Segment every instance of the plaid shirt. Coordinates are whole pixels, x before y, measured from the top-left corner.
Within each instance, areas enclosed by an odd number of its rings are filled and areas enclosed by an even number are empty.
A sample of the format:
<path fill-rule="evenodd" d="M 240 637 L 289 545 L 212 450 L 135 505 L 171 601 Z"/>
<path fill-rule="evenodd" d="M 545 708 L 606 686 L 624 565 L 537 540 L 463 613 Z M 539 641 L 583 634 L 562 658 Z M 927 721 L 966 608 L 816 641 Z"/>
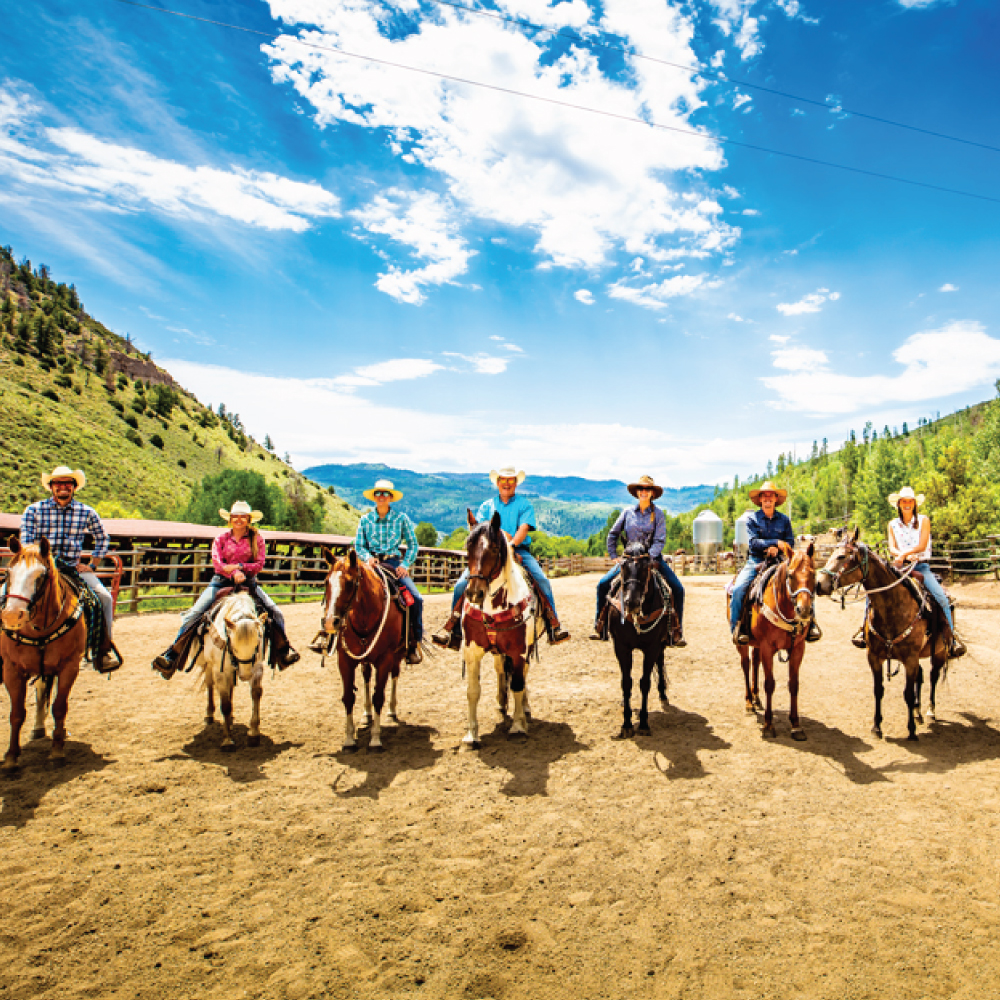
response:
<path fill-rule="evenodd" d="M 412 523 L 406 514 L 390 508 L 385 519 L 380 519 L 376 510 L 370 510 L 363 515 L 359 523 L 355 543 L 355 548 L 359 556 L 366 562 L 374 557 L 381 558 L 402 557 L 402 564 L 408 569 L 412 566 L 416 559 L 419 546 Z M 402 556 L 401 541 L 406 543 L 406 555 Z"/>
<path fill-rule="evenodd" d="M 79 560 L 83 547 L 85 535 L 89 533 L 94 539 L 93 558 L 99 558 L 106 554 L 109 548 L 109 540 L 98 514 L 94 509 L 74 499 L 66 507 L 61 507 L 54 498 L 50 497 L 28 506 L 23 513 L 20 536 L 22 544 L 36 543 L 42 536 L 48 540 L 54 556 L 60 563 L 75 566 Z"/>

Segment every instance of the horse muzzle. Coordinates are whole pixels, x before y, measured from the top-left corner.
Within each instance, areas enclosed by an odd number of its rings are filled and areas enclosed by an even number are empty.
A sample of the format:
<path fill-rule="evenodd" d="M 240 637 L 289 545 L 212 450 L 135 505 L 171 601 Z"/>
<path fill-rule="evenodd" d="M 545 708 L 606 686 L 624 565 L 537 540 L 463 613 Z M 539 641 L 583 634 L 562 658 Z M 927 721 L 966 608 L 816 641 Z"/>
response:
<path fill-rule="evenodd" d="M 339 632 L 343 625 L 343 617 L 330 615 L 323 618 L 322 623 L 322 627 L 324 632 L 331 635 L 335 635 Z"/>
<path fill-rule="evenodd" d="M 470 603 L 477 607 L 482 607 L 486 596 L 486 587 L 481 584 L 470 582 L 466 589 L 465 596 Z"/>
<path fill-rule="evenodd" d="M 0 622 L 5 629 L 16 630 L 22 627 L 29 620 L 26 608 L 7 608 L 0 615 Z"/>

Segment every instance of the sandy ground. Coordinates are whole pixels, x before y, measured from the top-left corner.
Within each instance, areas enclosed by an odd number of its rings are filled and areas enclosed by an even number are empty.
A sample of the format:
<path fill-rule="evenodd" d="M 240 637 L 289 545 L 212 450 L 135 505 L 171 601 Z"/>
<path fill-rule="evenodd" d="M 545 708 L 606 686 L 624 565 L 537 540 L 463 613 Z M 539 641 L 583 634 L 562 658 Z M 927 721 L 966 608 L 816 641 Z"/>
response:
<path fill-rule="evenodd" d="M 0 998 L 385 998 L 630 997 L 987 998 L 1000 996 L 1000 846 L 1000 669 L 997 589 L 977 584 L 960 619 L 972 653 L 954 666 L 939 700 L 939 718 L 908 745 L 900 677 L 887 686 L 885 742 L 871 738 L 871 681 L 864 655 L 848 644 L 859 610 L 820 604 L 826 638 L 804 660 L 801 701 L 808 742 L 789 740 L 783 672 L 779 674 L 777 742 L 762 741 L 757 720 L 744 714 L 741 672 L 723 626 L 720 583 L 689 579 L 688 650 L 668 653 L 671 709 L 651 713 L 652 736 L 619 743 L 619 673 L 609 646 L 587 642 L 595 576 L 556 581 L 556 593 L 574 642 L 544 653 L 528 678 L 535 719 L 526 743 L 510 743 L 492 724 L 492 685 L 483 691 L 483 750 L 461 751 L 466 696 L 456 653 L 405 670 L 401 685 L 402 725 L 385 727 L 386 754 L 343 755 L 339 677 L 310 653 L 289 672 L 266 680 L 261 748 L 244 747 L 250 696 L 238 691 L 237 753 L 220 753 L 220 725 L 203 726 L 204 701 L 189 675 L 163 682 L 146 665 L 177 625 L 171 614 L 123 620 L 117 631 L 128 665 L 109 681 L 85 672 L 72 696 L 67 767 L 47 769 L 48 740 L 27 745 L 20 776 L 0 785 Z M 318 618 L 315 604 L 288 611 L 293 641 L 304 647 Z M 428 600 L 429 624 L 444 619 L 444 598 Z"/>

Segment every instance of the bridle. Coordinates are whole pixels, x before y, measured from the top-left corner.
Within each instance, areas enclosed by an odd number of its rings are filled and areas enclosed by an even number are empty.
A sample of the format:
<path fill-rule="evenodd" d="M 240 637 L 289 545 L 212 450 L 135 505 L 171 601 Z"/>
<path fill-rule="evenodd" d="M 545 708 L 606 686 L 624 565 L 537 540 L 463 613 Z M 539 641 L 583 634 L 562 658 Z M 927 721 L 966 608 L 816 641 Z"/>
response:
<path fill-rule="evenodd" d="M 30 598 L 25 596 L 8 592 L 5 600 L 19 600 L 25 602 L 26 606 L 27 620 L 25 624 L 31 623 L 38 605 L 44 596 L 52 580 L 51 570 L 46 566 L 39 578 L 34 593 Z M 62 602 L 53 619 L 57 620 L 64 610 L 69 597 L 69 592 L 65 589 Z M 20 632 L 24 625 L 15 629 L 3 629 L 11 633 Z M 46 625 L 41 627 L 36 626 L 36 631 L 43 632 L 50 626 Z"/>
<path fill-rule="evenodd" d="M 348 624 L 359 639 L 364 638 L 350 622 L 349 612 L 360 590 L 360 583 L 365 569 L 359 561 L 357 575 L 350 590 L 350 596 L 341 605 L 341 614 L 338 616 L 331 613 L 336 639 L 336 647 L 342 650 L 347 656 L 356 661 L 362 661 L 369 656 L 381 637 L 392 601 L 387 580 L 382 572 L 375 571 L 383 586 L 383 613 L 379 624 L 371 641 L 365 650 L 359 654 L 353 653 L 341 640 L 344 623 Z M 324 605 L 324 611 L 329 607 L 328 598 Z"/>
<path fill-rule="evenodd" d="M 653 568 L 651 559 L 647 553 L 632 555 L 625 553 L 622 557 L 622 588 L 621 593 L 622 615 L 622 623 L 630 619 L 633 627 L 639 635 L 650 631 L 658 625 L 660 621 L 667 612 L 667 603 L 665 599 L 659 611 L 644 627 L 641 621 L 641 610 L 647 596 L 650 582 L 655 572 Z M 624 563 L 629 562 L 635 565 L 642 560 L 647 560 L 647 569 L 646 576 L 639 602 L 639 613 L 626 614 L 625 590 L 628 583 L 624 577 Z"/>
<path fill-rule="evenodd" d="M 844 586 L 841 581 L 843 576 L 855 570 L 860 570 L 860 577 L 858 581 L 851 581 L 847 586 L 855 582 L 860 582 L 864 588 L 867 595 L 885 592 L 898 586 L 906 580 L 914 571 L 916 563 L 912 561 L 905 571 L 895 580 L 886 586 L 875 588 L 868 588 L 867 581 L 870 564 L 870 550 L 866 544 L 858 544 L 850 547 L 843 546 L 843 557 L 852 559 L 842 569 L 835 573 L 824 566 L 816 571 L 832 578 L 832 590 L 837 590 Z"/>
<path fill-rule="evenodd" d="M 483 572 L 475 574 L 469 573 L 469 579 L 470 584 L 473 580 L 479 580 L 488 592 L 492 583 L 500 577 L 507 560 L 507 556 L 505 540 L 501 534 L 502 548 L 495 550 L 495 562 L 488 573 Z M 482 571 L 484 561 L 481 557 L 479 567 Z M 493 551 L 492 546 L 488 546 L 488 551 Z"/>

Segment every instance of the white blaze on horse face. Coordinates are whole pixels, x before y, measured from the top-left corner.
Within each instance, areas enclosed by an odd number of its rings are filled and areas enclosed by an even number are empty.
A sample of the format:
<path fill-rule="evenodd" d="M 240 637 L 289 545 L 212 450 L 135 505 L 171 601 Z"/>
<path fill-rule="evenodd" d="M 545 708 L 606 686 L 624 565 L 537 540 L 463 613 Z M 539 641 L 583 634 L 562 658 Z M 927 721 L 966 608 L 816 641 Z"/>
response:
<path fill-rule="evenodd" d="M 326 632 L 331 633 L 334 631 L 333 620 L 334 611 L 342 589 L 342 572 L 336 569 L 331 575 L 328 582 L 329 590 L 328 603 L 325 604 L 323 610 L 323 627 Z"/>
<path fill-rule="evenodd" d="M 10 568 L 7 585 L 7 603 L 1 619 L 5 625 L 12 627 L 26 614 L 28 605 L 41 581 L 45 571 L 45 566 L 39 562 L 22 560 Z"/>

